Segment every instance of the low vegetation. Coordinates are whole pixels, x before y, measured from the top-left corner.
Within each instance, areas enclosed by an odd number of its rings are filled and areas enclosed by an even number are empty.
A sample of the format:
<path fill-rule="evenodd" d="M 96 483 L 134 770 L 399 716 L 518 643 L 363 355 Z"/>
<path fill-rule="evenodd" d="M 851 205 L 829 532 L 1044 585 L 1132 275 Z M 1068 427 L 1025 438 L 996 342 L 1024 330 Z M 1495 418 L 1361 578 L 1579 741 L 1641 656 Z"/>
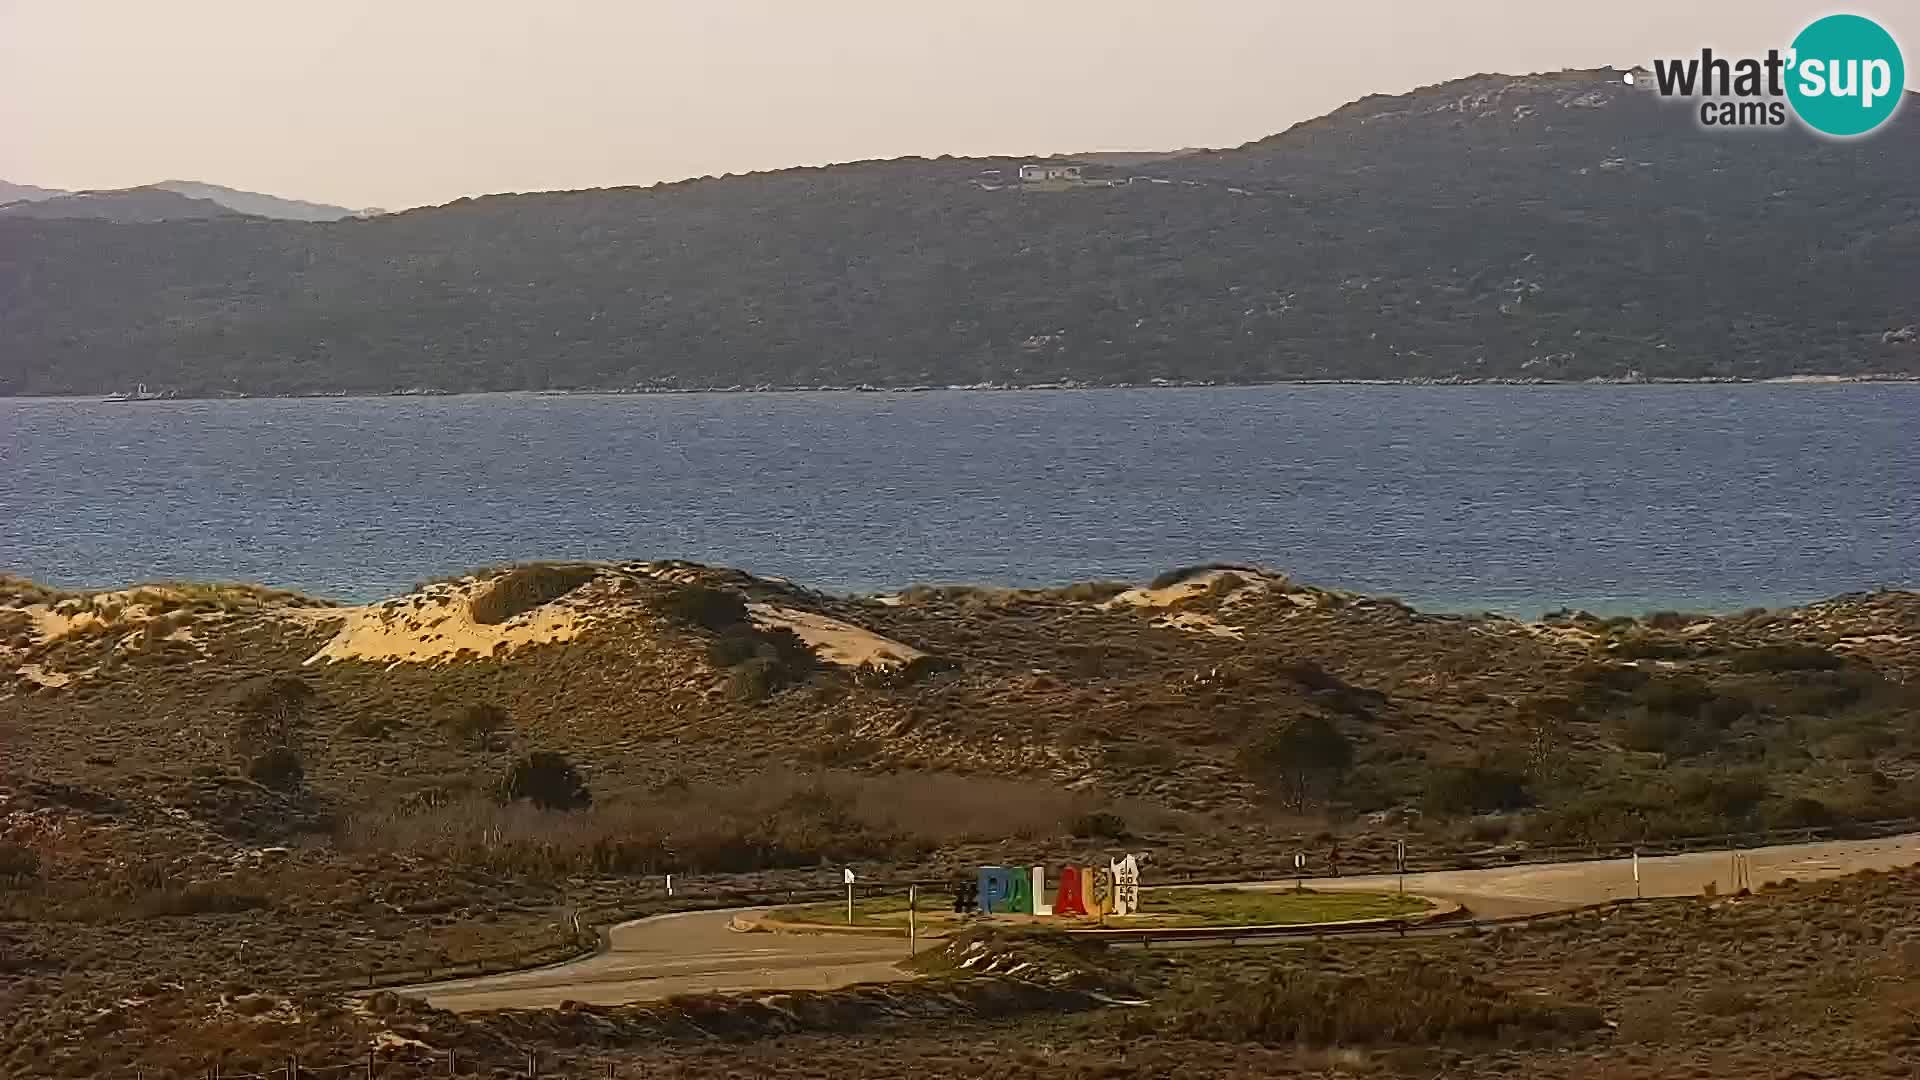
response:
<path fill-rule="evenodd" d="M 1184 985 L 1135 1027 L 1215 1042 L 1248 1042 L 1282 1046 L 1361 1046 L 1381 1044 L 1444 1045 L 1470 1041 L 1522 1046 L 1593 1033 L 1603 1026 L 1603 1015 L 1597 1008 L 1521 995 L 1442 964 L 1428 963 L 1415 956 L 1375 973 L 1343 976 L 1296 966 L 1277 967 L 1258 980 L 1203 978 Z"/>
<path fill-rule="evenodd" d="M 599 573 L 599 568 L 589 565 L 535 564 L 515 568 L 488 579 L 471 600 L 471 613 L 474 620 L 483 625 L 499 624 L 560 598 L 593 580 Z"/>

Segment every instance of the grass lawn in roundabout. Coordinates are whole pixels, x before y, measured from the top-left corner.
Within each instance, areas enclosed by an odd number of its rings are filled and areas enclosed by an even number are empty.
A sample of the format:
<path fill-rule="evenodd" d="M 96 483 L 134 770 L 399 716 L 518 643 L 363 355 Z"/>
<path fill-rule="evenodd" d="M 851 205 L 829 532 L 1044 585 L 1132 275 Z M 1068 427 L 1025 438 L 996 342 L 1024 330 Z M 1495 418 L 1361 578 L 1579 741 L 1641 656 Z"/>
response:
<path fill-rule="evenodd" d="M 1063 929 L 1299 925 L 1421 915 L 1432 908 L 1429 901 L 1416 896 L 1374 892 L 1182 888 L 1141 889 L 1142 910 L 1133 916 L 1067 917 L 1003 914 L 992 916 L 997 922 L 1028 923 Z M 889 894 L 856 899 L 853 912 L 853 927 L 905 929 L 908 923 L 908 896 Z M 766 917 L 776 923 L 848 926 L 846 903 L 842 900 L 774 909 Z M 951 895 L 923 893 L 918 899 L 917 924 L 922 931 L 941 931 L 978 916 L 954 914 Z"/>

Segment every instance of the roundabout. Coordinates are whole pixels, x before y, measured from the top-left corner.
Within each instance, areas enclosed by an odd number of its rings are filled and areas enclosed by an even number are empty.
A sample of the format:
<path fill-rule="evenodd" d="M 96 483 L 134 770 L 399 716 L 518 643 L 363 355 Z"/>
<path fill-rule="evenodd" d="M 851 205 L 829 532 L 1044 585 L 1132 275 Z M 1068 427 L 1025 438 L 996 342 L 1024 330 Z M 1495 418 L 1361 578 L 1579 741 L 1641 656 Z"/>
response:
<path fill-rule="evenodd" d="M 1249 888 L 1178 886 L 1140 889 L 1141 903 L 1134 913 L 1093 916 L 1060 916 L 1051 914 L 958 912 L 950 895 L 926 894 L 911 908 L 907 893 L 861 898 L 850 907 L 840 901 L 776 908 L 736 922 L 737 929 L 793 933 L 840 933 L 906 937 L 911 929 L 920 936 L 937 937 L 956 929 L 984 925 L 1028 926 L 1065 931 L 1133 931 L 1278 927 L 1326 924 L 1351 925 L 1393 920 L 1425 920 L 1458 912 L 1458 905 L 1421 896 L 1360 890 L 1321 891 L 1309 889 L 1267 890 Z"/>
<path fill-rule="evenodd" d="M 398 992 L 455 1011 L 555 1007 L 566 1001 L 611 1005 L 660 1000 L 680 994 L 822 989 L 912 977 L 897 965 L 908 957 L 908 942 L 886 922 L 884 904 L 868 914 L 882 924 L 867 933 L 739 933 L 733 924 L 757 922 L 779 908 L 692 912 L 639 919 L 609 928 L 606 947 L 593 956 L 546 968 L 400 988 Z M 1461 905 L 1478 917 L 1507 917 L 1553 912 L 1609 900 L 1700 895 L 1709 884 L 1724 896 L 1736 891 L 1728 854 L 1722 850 L 1642 859 L 1639 882 L 1628 860 L 1612 859 L 1406 874 L 1405 888 L 1431 901 Z M 1789 879 L 1805 881 L 1920 863 L 1920 833 L 1867 840 L 1834 841 L 1745 849 L 1748 879 L 1754 888 Z M 1398 882 L 1390 875 L 1315 880 L 1312 895 L 1359 893 L 1366 896 L 1397 895 Z M 1175 886 L 1145 889 L 1144 915 L 1153 915 L 1160 896 L 1187 891 L 1294 893 L 1294 881 L 1273 881 L 1223 889 Z M 1090 933 L 1099 933 L 1097 919 L 1081 919 Z M 919 948 L 934 948 L 937 941 L 921 938 Z"/>

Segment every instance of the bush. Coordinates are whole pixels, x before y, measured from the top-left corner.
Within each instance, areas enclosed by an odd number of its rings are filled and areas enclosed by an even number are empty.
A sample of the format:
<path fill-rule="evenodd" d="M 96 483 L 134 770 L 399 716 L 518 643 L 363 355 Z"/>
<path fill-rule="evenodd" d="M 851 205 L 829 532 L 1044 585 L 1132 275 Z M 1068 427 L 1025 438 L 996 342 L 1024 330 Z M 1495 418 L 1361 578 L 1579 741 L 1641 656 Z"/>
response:
<path fill-rule="evenodd" d="M 595 579 L 599 574 L 598 568 L 585 565 L 530 565 L 513 569 L 490 580 L 485 589 L 474 596 L 470 610 L 474 621 L 486 625 L 499 624 L 563 596 Z"/>
<path fill-rule="evenodd" d="M 291 749 L 283 746 L 270 749 L 254 757 L 248 767 L 247 774 L 249 778 L 265 787 L 280 791 L 289 791 L 298 787 L 304 779 L 304 768 L 299 756 Z"/>
<path fill-rule="evenodd" d="M 39 856 L 33 851 L 21 845 L 8 842 L 0 842 L 0 881 L 19 881 L 39 876 L 41 866 Z"/>
<path fill-rule="evenodd" d="M 1480 814 L 1521 808 L 1532 804 L 1533 800 L 1523 772 L 1484 762 L 1471 764 L 1437 767 L 1429 775 L 1426 794 L 1427 809 L 1434 814 Z"/>
<path fill-rule="evenodd" d="M 584 779 L 575 766 L 563 754 L 539 750 L 515 761 L 501 781 L 499 788 L 501 801 L 509 802 L 525 800 L 542 809 L 566 811 L 583 809 L 592 804 L 592 796 Z"/>
<path fill-rule="evenodd" d="M 374 739 L 382 739 L 407 725 L 391 715 L 379 712 L 370 712 L 361 714 L 341 725 L 340 730 L 342 734 L 352 737 Z"/>
<path fill-rule="evenodd" d="M 1287 805 L 1297 808 L 1325 795 L 1334 782 L 1352 766 L 1353 757 L 1352 744 L 1327 717 L 1315 714 L 1291 719 L 1243 749 L 1240 761 L 1248 773 L 1275 792 Z"/>
<path fill-rule="evenodd" d="M 1840 669 L 1845 663 L 1844 658 L 1818 646 L 1794 643 L 1762 646 L 1742 650 L 1731 657 L 1730 666 L 1734 671 L 1752 673 L 1792 671 L 1830 671 Z"/>
<path fill-rule="evenodd" d="M 1617 733 L 1622 745 L 1633 751 L 1666 754 L 1677 758 L 1706 752 L 1716 745 L 1719 734 L 1695 717 L 1643 709 L 1627 716 L 1618 726 Z"/>
<path fill-rule="evenodd" d="M 754 658 L 732 668 L 727 681 L 726 690 L 728 697 L 737 701 L 752 703 L 764 700 L 786 684 L 786 674 L 778 663 L 769 659 Z"/>
<path fill-rule="evenodd" d="M 441 725 L 450 737 L 480 747 L 490 746 L 495 735 L 510 724 L 510 717 L 504 708 L 490 702 L 475 702 L 456 709 L 443 720 Z"/>
<path fill-rule="evenodd" d="M 745 602 L 737 592 L 698 585 L 680 585 L 671 589 L 659 602 L 658 609 L 672 621 L 718 633 L 728 628 L 749 621 Z"/>
<path fill-rule="evenodd" d="M 1155 590 L 1168 588 L 1201 574 L 1214 571 L 1238 571 L 1248 573 L 1259 573 L 1256 569 L 1241 564 L 1221 563 L 1206 563 L 1177 568 L 1161 574 L 1151 580 L 1148 587 Z"/>
<path fill-rule="evenodd" d="M 1805 796 L 1798 796 L 1766 805 L 1762 809 L 1763 819 L 1769 828 L 1816 828 L 1831 825 L 1836 819 L 1832 809 L 1818 799 Z"/>
<path fill-rule="evenodd" d="M 827 739 L 816 747 L 813 756 L 820 765 L 827 767 L 842 767 L 860 764 L 871 760 L 882 749 L 879 740 L 846 734 Z"/>
<path fill-rule="evenodd" d="M 1204 979 L 1149 1014 L 1149 1021 L 1186 1037 L 1228 1042 L 1250 1042 L 1271 1045 L 1350 1045 L 1372 1043 L 1441 1044 L 1461 1040 L 1523 1041 L 1530 1036 L 1579 1033 L 1602 1027 L 1600 1010 L 1513 995 L 1470 974 L 1415 958 L 1395 963 L 1393 969 L 1376 975 L 1352 977 L 1295 968 L 1275 970 L 1261 983 L 1228 978 Z"/>
<path fill-rule="evenodd" d="M 1729 827 L 1740 825 L 1771 793 L 1764 775 L 1753 772 L 1707 772 L 1698 770 L 1678 773 L 1672 780 L 1672 801 L 1682 806 L 1697 808 Z"/>
<path fill-rule="evenodd" d="M 709 662 L 718 668 L 730 668 L 760 656 L 762 645 L 761 636 L 745 623 L 725 628 L 708 646 L 707 653 Z"/>
<path fill-rule="evenodd" d="M 285 744 L 292 741 L 293 729 L 310 707 L 317 694 L 302 678 L 285 675 L 263 675 L 245 679 L 235 684 L 229 692 L 229 702 L 239 715 L 235 741 L 242 745 Z"/>
<path fill-rule="evenodd" d="M 1628 660 L 1655 659 L 1686 659 L 1695 655 L 1693 648 L 1686 643 L 1649 634 L 1633 634 L 1614 643 L 1609 650 L 1611 655 Z"/>
<path fill-rule="evenodd" d="M 1110 811 L 1094 811 L 1073 816 L 1066 824 L 1068 831 L 1074 838 L 1084 840 L 1112 840 L 1119 841 L 1131 839 L 1131 831 L 1124 817 Z"/>

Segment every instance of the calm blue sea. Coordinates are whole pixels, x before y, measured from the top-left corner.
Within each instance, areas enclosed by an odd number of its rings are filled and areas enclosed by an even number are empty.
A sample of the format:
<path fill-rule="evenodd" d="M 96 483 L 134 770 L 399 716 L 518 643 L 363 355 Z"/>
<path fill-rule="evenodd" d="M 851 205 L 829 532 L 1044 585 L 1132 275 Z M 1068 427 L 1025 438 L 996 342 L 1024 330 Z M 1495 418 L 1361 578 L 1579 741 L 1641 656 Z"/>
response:
<path fill-rule="evenodd" d="M 836 591 L 870 591 L 931 582 L 1046 584 L 1093 578 L 1142 579 L 1179 564 L 1216 560 L 1262 563 L 1314 583 L 1396 595 L 1423 607 L 1535 613 L 1566 604 L 1604 612 L 1768 606 L 1920 579 L 1920 385 L 1414 388 L 1338 386 L 1224 389 L 580 397 L 495 396 L 115 404 L 69 400 L 0 400 L 0 569 L 65 586 L 105 586 L 162 578 L 254 580 L 345 599 L 375 598 L 466 567 L 518 559 L 679 557 L 732 565 Z"/>

